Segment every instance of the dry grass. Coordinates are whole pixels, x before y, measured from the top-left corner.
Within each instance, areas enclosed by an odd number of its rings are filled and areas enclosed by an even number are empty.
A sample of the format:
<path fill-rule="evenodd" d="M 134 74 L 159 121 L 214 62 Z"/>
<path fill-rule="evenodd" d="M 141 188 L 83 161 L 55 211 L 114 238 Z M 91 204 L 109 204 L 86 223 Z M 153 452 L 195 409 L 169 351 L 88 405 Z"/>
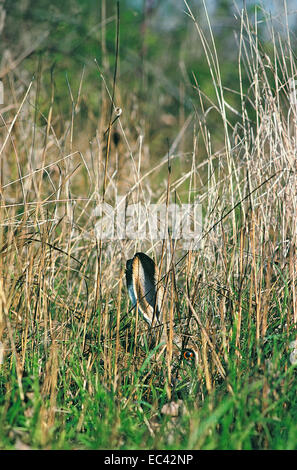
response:
<path fill-rule="evenodd" d="M 168 166 L 166 155 L 154 166 L 147 160 L 142 136 L 132 136 L 125 124 L 125 113 L 116 121 L 121 143 L 107 145 L 103 135 L 108 126 L 108 112 L 101 119 L 100 126 L 90 148 L 81 146 L 75 137 L 83 79 L 76 95 L 70 87 L 72 113 L 68 123 L 56 123 L 54 85 L 46 112 L 41 115 L 37 103 L 42 89 L 40 76 L 24 93 L 18 93 L 17 84 L 7 76 L 4 83 L 12 100 L 12 109 L 2 110 L 1 117 L 0 305 L 0 339 L 4 347 L 4 358 L 1 366 L 1 447 L 11 447 L 19 437 L 30 446 L 51 448 L 90 447 L 143 447 L 224 448 L 296 448 L 296 371 L 289 361 L 289 343 L 296 338 L 297 311 L 296 288 L 296 240 L 297 202 L 296 177 L 297 107 L 290 97 L 290 79 L 296 76 L 296 64 L 289 42 L 271 33 L 272 47 L 268 54 L 262 48 L 255 29 L 244 11 L 240 12 L 242 28 L 238 43 L 238 65 L 240 108 L 236 125 L 231 124 L 213 36 L 209 25 L 208 40 L 186 3 L 188 13 L 194 23 L 209 64 L 210 75 L 216 92 L 216 103 L 209 103 L 197 84 L 197 108 L 190 118 L 193 128 L 193 149 L 188 171 L 177 175 L 174 169 L 175 162 L 185 156 L 178 152 L 179 135 L 169 150 L 171 170 L 163 180 L 160 171 Z M 191 394 L 170 386 L 170 334 L 167 355 L 145 349 L 145 323 L 131 311 L 124 282 L 125 261 L 137 251 L 144 251 L 161 263 L 169 322 L 192 318 L 189 332 L 199 351 L 199 361 Z M 96 238 L 94 210 L 103 199 L 114 206 L 116 195 L 128 193 L 130 202 L 154 203 L 191 202 L 198 196 L 203 208 L 204 225 L 200 251 L 185 252 L 179 243 L 168 245 L 150 240 L 119 240 L 103 242 Z M 159 413 L 163 404 L 182 394 L 191 413 L 181 416 L 174 434 L 160 435 L 165 417 Z M 212 134 L 207 122 L 210 106 L 220 119 L 223 137 L 219 151 L 212 151 Z M 103 109 L 111 107 L 108 91 Z M 116 94 L 115 105 L 126 99 Z M 208 157 L 200 161 L 201 148 Z"/>

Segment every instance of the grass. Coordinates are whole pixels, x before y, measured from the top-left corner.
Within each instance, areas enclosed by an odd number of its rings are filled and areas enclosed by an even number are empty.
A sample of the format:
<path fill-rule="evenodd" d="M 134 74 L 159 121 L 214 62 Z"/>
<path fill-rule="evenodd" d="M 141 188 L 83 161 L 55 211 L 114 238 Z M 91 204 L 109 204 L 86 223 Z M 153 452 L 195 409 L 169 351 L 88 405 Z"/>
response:
<path fill-rule="evenodd" d="M 189 155 L 178 151 L 178 138 L 169 149 L 170 165 L 165 158 L 153 165 L 141 135 L 133 135 L 125 125 L 124 113 L 117 121 L 120 143 L 115 140 L 106 145 L 103 135 L 108 126 L 109 111 L 102 117 L 99 130 L 90 147 L 80 147 L 75 137 L 83 81 L 76 95 L 70 88 L 72 112 L 68 123 L 57 123 L 53 83 L 47 113 L 39 114 L 38 102 L 42 87 L 42 76 L 20 97 L 12 80 L 10 85 L 17 112 L 7 111 L 0 114 L 4 125 L 1 150 L 0 299 L 0 448 L 71 449 L 297 449 L 297 408 L 296 365 L 290 361 L 290 343 L 296 339 L 297 309 L 296 288 L 296 105 L 290 101 L 290 78 L 296 76 L 296 62 L 287 41 L 271 33 L 271 49 L 268 54 L 263 49 L 254 26 L 244 10 L 240 12 L 242 29 L 238 42 L 238 91 L 241 105 L 236 126 L 231 124 L 213 36 L 209 20 L 208 40 L 185 1 L 186 8 L 209 63 L 210 79 L 218 100 L 211 104 L 197 84 L 197 102 L 191 118 L 192 130 L 182 130 L 183 138 L 193 146 Z M 204 224 L 200 250 L 186 252 L 179 243 L 145 240 L 97 240 L 94 210 L 102 200 L 114 205 L 116 196 L 127 191 L 131 202 L 151 203 L 192 202 L 197 195 L 203 207 Z M 185 371 L 187 379 L 171 386 L 170 335 L 163 355 L 159 344 L 152 350 L 148 345 L 145 322 L 131 311 L 124 279 L 125 260 L 141 249 L 160 262 L 165 286 L 165 321 L 189 321 L 188 332 L 199 351 L 198 368 Z M 221 125 L 222 138 L 219 147 L 212 149 L 212 134 L 207 119 L 211 105 Z M 166 406 L 174 401 L 178 407 L 178 416 L 164 413 Z M 103 108 L 109 110 L 108 86 L 102 76 L 105 104 Z M 116 91 L 115 102 L 126 99 Z M 42 128 L 36 125 L 37 116 L 43 123 Z M 245 90 L 242 79 L 250 82 Z"/>

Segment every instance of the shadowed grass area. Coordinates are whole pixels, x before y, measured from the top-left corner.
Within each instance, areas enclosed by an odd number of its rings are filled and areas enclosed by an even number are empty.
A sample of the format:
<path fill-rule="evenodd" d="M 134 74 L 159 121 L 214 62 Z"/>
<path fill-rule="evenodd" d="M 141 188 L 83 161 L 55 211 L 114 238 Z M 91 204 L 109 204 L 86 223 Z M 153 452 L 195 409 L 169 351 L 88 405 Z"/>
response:
<path fill-rule="evenodd" d="M 296 76 L 296 63 L 288 41 L 270 31 L 271 49 L 265 52 L 253 24 L 244 9 L 239 14 L 241 27 L 234 73 L 238 74 L 238 88 L 234 91 L 240 101 L 235 125 L 229 119 L 234 112 L 228 104 L 214 37 L 207 14 L 203 29 L 185 1 L 186 9 L 209 67 L 209 83 L 217 99 L 211 102 L 196 82 L 196 102 L 162 156 L 150 158 L 150 143 L 140 131 L 131 131 L 123 111 L 108 134 L 110 109 L 114 120 L 116 114 L 113 105 L 138 102 L 133 90 L 117 90 L 111 106 L 112 91 L 100 70 L 102 115 L 95 134 L 91 136 L 79 126 L 81 97 L 84 92 L 83 77 L 76 93 L 69 84 L 70 113 L 68 121 L 59 120 L 52 79 L 50 99 L 44 101 L 42 109 L 37 105 L 43 95 L 42 74 L 24 90 L 19 91 L 17 80 L 9 82 L 15 106 L 0 113 L 4 125 L 1 129 L 0 296 L 0 449 L 297 449 L 296 331 L 297 317 L 296 282 L 296 115 L 297 111 L 292 78 Z M 127 212 L 127 205 L 140 203 L 146 210 L 152 203 L 165 204 L 167 217 L 169 204 L 193 203 L 199 201 L 204 218 L 199 250 L 185 249 L 182 239 L 161 240 L 138 236 L 144 231 Z M 151 332 L 136 308 L 132 309 L 125 283 L 125 261 L 141 250 L 158 263 L 163 291 L 165 342 L 152 344 Z M 114 221 L 107 217 L 101 226 L 103 203 L 119 207 L 118 214 L 126 214 L 126 226 L 135 237 L 119 237 L 110 231 L 108 238 L 100 239 L 100 230 L 111 230 Z M 197 366 L 181 359 L 173 369 L 173 327 L 198 350 Z M 217 134 L 213 135 L 209 116 L 216 113 Z M 119 203 L 118 195 L 127 196 L 124 204 Z M 191 150 L 183 151 L 182 138 Z"/>

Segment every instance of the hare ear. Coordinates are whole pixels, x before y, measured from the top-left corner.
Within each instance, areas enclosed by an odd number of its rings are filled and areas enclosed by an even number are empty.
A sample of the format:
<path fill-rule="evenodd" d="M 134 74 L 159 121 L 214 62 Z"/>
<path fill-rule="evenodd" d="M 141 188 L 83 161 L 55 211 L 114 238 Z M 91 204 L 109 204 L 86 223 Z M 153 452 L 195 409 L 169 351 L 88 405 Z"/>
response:
<path fill-rule="evenodd" d="M 154 321 L 156 319 L 159 324 L 161 321 L 161 305 L 163 288 L 157 287 L 158 279 L 158 268 L 152 259 L 143 253 L 140 252 L 135 254 L 133 258 L 127 261 L 126 266 L 126 278 L 127 286 L 131 301 L 134 307 L 138 306 L 139 309 L 145 320 L 151 325 Z"/>

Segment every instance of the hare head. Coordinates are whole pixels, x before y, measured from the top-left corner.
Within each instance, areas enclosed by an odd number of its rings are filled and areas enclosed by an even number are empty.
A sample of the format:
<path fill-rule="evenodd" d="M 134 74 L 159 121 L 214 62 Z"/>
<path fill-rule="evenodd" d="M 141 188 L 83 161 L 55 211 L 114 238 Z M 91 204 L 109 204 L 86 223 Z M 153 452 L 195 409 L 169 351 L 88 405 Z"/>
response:
<path fill-rule="evenodd" d="M 150 327 L 151 332 L 156 341 L 167 343 L 167 337 L 165 329 L 166 326 L 163 313 L 164 309 L 164 289 L 160 282 L 158 267 L 152 259 L 142 252 L 137 252 L 133 258 L 128 260 L 126 264 L 126 281 L 128 291 L 133 307 L 138 308 L 138 310 Z M 173 344 L 174 350 L 173 361 L 173 365 L 175 369 L 181 364 L 185 362 L 193 366 L 197 366 L 198 360 L 197 347 L 189 340 L 188 332 L 184 330 L 183 334 L 176 329 L 176 324 L 173 335 Z"/>

